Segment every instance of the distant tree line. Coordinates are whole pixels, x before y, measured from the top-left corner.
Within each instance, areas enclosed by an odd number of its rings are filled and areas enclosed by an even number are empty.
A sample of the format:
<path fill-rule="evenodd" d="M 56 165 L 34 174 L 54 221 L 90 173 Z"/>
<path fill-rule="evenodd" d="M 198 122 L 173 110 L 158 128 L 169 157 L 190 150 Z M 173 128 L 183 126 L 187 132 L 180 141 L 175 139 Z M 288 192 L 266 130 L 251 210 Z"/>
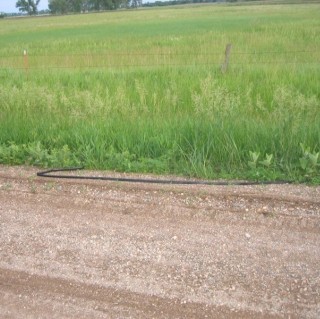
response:
<path fill-rule="evenodd" d="M 30 15 L 35 15 L 39 13 L 45 14 L 51 13 L 54 14 L 60 14 L 77 13 L 94 11 L 115 10 L 121 8 L 136 8 L 141 6 L 145 7 L 166 6 L 193 3 L 200 3 L 223 2 L 235 2 L 239 0 L 178 0 L 159 1 L 142 3 L 142 0 L 49 0 L 48 4 L 49 10 L 42 10 L 40 13 L 37 8 L 41 0 L 19 0 L 16 2 L 16 6 L 21 13 L 26 13 Z M 10 15 L 8 15 L 0 13 L 0 18 L 3 18 Z M 255 1 L 253 0 L 241 0 L 239 1 Z M 12 16 L 18 14 L 9 14 Z"/>
<path fill-rule="evenodd" d="M 144 7 L 151 7 L 168 6 L 185 4 L 198 3 L 209 3 L 222 2 L 231 1 L 233 0 L 170 0 L 168 1 L 162 1 L 148 2 L 141 5 Z M 236 0 L 235 0 L 234 1 L 238 1 Z"/>
<path fill-rule="evenodd" d="M 142 5 L 142 0 L 49 0 L 48 5 L 50 13 L 57 14 L 77 13 L 84 12 L 94 11 L 113 10 L 120 8 L 124 8 L 137 7 Z M 21 13 L 26 13 L 30 15 L 34 15 L 38 14 L 38 6 L 41 0 L 18 0 L 16 3 L 16 8 L 18 8 Z M 6 15 L 0 12 L 0 18 L 4 18 Z M 45 9 L 45 13 L 47 13 Z"/>
<path fill-rule="evenodd" d="M 217 2 L 234 1 L 238 0 L 177 0 L 159 1 L 142 3 L 142 0 L 49 0 L 49 9 L 51 13 L 56 14 L 64 14 L 74 12 L 83 12 L 96 11 L 113 10 L 121 8 L 128 8 L 145 7 L 166 6 L 182 4 L 195 3 L 208 3 Z"/>
<path fill-rule="evenodd" d="M 94 11 L 113 10 L 120 8 L 135 7 L 141 6 L 143 0 L 49 0 L 49 9 L 51 13 L 58 14 L 64 14 L 72 12 L 75 13 Z"/>

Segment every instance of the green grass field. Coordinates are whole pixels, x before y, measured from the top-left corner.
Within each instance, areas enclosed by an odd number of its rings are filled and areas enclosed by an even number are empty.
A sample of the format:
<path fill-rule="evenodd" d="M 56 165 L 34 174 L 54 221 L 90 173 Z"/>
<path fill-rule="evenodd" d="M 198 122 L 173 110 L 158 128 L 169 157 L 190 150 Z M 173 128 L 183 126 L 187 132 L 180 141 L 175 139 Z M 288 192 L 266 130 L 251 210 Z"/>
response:
<path fill-rule="evenodd" d="M 280 5 L 195 5 L 55 17 L 39 17 L 0 20 L 0 164 L 27 164 L 43 166 L 66 166 L 84 164 L 87 168 L 110 169 L 121 171 L 162 173 L 207 178 L 288 179 L 297 181 L 308 180 L 315 183 L 320 183 L 320 37 L 320 3 Z M 221 68 L 227 43 L 232 43 L 229 70 L 223 74 Z M 25 49 L 28 53 L 28 62 L 23 55 Z"/>

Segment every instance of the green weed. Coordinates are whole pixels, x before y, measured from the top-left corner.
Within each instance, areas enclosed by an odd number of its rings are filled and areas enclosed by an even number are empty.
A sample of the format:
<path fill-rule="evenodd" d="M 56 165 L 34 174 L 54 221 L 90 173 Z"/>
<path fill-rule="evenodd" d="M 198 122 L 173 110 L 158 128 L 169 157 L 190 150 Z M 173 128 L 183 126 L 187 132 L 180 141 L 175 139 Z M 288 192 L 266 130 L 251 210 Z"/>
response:
<path fill-rule="evenodd" d="M 310 147 L 305 147 L 301 142 L 300 145 L 302 152 L 302 157 L 299 158 L 300 164 L 301 169 L 308 175 L 312 175 L 320 172 L 320 167 L 319 152 L 312 152 L 310 151 Z"/>
<path fill-rule="evenodd" d="M 314 180 L 318 179 L 320 136 L 319 53 L 320 33 L 319 26 L 320 14 L 319 5 L 259 5 L 246 6 L 211 5 L 80 15 L 39 19 L 0 20 L 0 164 L 25 164 L 49 167 L 83 165 L 90 168 L 140 172 L 171 173 L 207 178 L 236 178 L 271 179 L 287 177 L 299 181 L 307 177 Z M 233 43 L 228 72 L 222 75 L 220 70 L 226 43 Z M 29 56 L 29 72 L 25 72 L 22 51 L 27 48 Z M 301 150 L 300 143 L 312 146 L 312 150 L 305 147 Z"/>

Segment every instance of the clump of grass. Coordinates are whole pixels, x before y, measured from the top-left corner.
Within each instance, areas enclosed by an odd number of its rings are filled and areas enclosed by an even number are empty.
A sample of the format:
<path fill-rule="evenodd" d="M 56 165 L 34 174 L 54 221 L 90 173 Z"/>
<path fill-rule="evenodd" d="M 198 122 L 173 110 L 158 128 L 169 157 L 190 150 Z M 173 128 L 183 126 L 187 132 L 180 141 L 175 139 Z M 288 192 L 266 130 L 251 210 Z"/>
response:
<path fill-rule="evenodd" d="M 201 6 L 194 8 L 150 10 L 133 12 L 119 12 L 114 15 L 104 14 L 40 19 L 36 29 L 31 20 L 1 21 L 0 53 L 4 56 L 1 60 L 0 79 L 0 163 L 54 166 L 84 165 L 89 168 L 110 169 L 122 171 L 169 173 L 208 178 L 220 177 L 265 179 L 283 178 L 319 180 L 319 165 L 313 163 L 320 147 L 320 123 L 319 66 L 313 62 L 318 61 L 319 53 L 313 45 L 319 38 L 316 21 L 310 18 L 317 14 L 315 10 L 318 6 L 299 6 L 299 11 L 292 6 L 258 6 L 244 7 L 222 6 Z M 22 67 L 21 46 L 17 34 L 22 27 L 27 31 L 30 71 L 14 70 L 14 66 Z M 222 75 L 220 70 L 225 44 L 230 41 L 234 44 L 228 73 Z M 301 142 L 309 152 L 301 155 Z M 164 15 L 163 21 L 154 18 L 160 13 Z M 48 31 L 47 25 L 50 21 L 55 27 Z M 270 55 L 270 51 L 277 51 L 277 55 Z M 257 158 L 249 154 L 260 154 Z"/>

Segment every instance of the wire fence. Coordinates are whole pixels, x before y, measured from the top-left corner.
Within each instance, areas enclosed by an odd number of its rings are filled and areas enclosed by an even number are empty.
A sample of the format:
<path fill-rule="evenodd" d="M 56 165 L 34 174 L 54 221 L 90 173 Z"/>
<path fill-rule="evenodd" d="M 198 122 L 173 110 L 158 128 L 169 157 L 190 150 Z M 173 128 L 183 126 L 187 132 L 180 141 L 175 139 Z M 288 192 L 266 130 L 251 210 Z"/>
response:
<path fill-rule="evenodd" d="M 104 52 L 100 53 L 82 52 L 77 52 L 69 54 L 56 54 L 58 53 L 52 54 L 48 53 L 46 54 L 42 54 L 36 53 L 31 56 L 38 57 L 55 57 L 66 56 L 70 57 L 77 56 L 89 56 L 87 55 L 96 56 L 103 56 L 126 55 L 150 56 L 161 55 L 172 55 L 170 54 L 179 55 L 190 55 L 192 52 L 177 52 L 173 53 L 169 52 L 128 52 L 130 51 L 125 52 L 121 51 L 122 52 Z M 235 55 L 263 55 L 267 54 L 282 55 L 292 54 L 309 53 L 319 53 L 318 49 L 314 50 L 286 51 L 263 51 L 241 52 L 233 51 L 232 54 Z M 200 52 L 193 52 L 193 55 L 199 55 L 197 54 L 206 55 L 220 55 L 223 53 L 220 51 L 213 52 L 208 52 L 204 53 Z M 8 55 L 0 54 L 0 58 L 14 58 L 23 56 L 23 54 L 14 54 Z"/>
<path fill-rule="evenodd" d="M 69 54 L 30 54 L 26 51 L 21 55 L 0 55 L 0 69 L 6 69 L 19 70 L 24 69 L 28 70 L 47 69 L 86 69 L 99 68 L 104 69 L 113 68 L 137 68 L 176 67 L 205 66 L 220 66 L 225 63 L 226 53 L 222 51 L 218 52 L 197 51 L 181 52 L 174 51 L 164 52 L 136 52 L 138 51 L 130 52 L 100 52 L 96 53 L 86 52 L 77 52 Z M 230 55 L 230 65 L 242 66 L 259 65 L 313 65 L 318 66 L 320 62 L 319 48 L 314 50 L 280 51 L 254 51 L 250 52 L 232 51 Z"/>

